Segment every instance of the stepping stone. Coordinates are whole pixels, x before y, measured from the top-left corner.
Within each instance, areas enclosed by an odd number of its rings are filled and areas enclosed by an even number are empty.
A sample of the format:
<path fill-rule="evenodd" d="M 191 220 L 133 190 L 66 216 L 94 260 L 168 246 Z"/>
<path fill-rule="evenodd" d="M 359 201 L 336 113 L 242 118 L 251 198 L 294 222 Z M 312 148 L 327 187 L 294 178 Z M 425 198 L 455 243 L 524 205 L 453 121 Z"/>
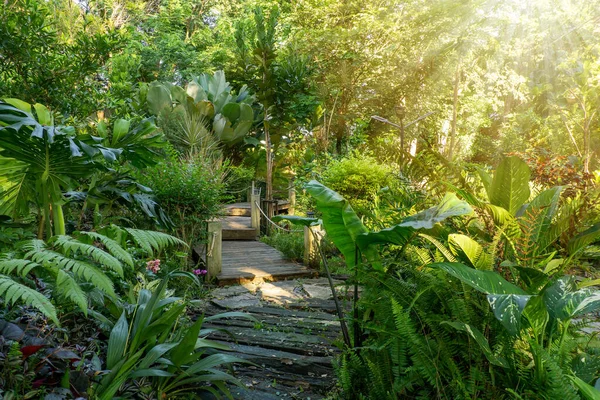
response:
<path fill-rule="evenodd" d="M 212 296 L 217 299 L 223 299 L 229 297 L 241 295 L 251 293 L 246 287 L 242 286 L 230 286 L 216 289 L 211 292 Z"/>
<path fill-rule="evenodd" d="M 320 277 L 322 278 L 306 279 L 301 280 L 304 284 L 308 284 L 320 286 L 324 286 L 329 287 L 329 282 L 327 278 L 325 277 Z M 334 286 L 341 286 L 345 284 L 345 282 L 341 280 L 333 279 L 332 279 Z"/>
<path fill-rule="evenodd" d="M 247 293 L 219 300 L 220 299 L 214 299 L 210 302 L 222 308 L 231 309 L 240 309 L 248 307 L 260 307 L 261 303 L 259 299 L 255 296 L 249 293 Z"/>
<path fill-rule="evenodd" d="M 329 286 L 325 287 L 312 284 L 304 284 L 303 287 L 304 291 L 312 298 L 327 300 L 333 298 L 333 296 L 329 287 Z"/>
<path fill-rule="evenodd" d="M 303 300 L 303 296 L 299 293 L 297 281 L 280 281 L 279 282 L 265 283 L 259 287 L 261 294 L 263 300 L 270 301 L 280 304 L 286 304 Z"/>

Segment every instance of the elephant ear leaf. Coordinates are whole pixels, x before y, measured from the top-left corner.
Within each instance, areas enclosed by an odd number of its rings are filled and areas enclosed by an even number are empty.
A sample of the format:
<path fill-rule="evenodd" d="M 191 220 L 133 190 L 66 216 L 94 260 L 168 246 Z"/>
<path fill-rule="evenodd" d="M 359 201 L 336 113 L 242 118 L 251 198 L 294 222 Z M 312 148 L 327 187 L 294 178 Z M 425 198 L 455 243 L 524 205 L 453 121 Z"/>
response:
<path fill-rule="evenodd" d="M 312 180 L 305 187 L 306 191 L 315 199 L 317 208 L 322 214 L 322 219 L 325 230 L 328 236 L 344 256 L 346 262 L 349 267 L 353 267 L 357 263 L 356 254 L 356 240 L 359 235 L 368 232 L 366 228 L 363 224 L 346 199 L 336 192 L 328 188 L 317 181 Z M 369 246 L 361 250 L 368 260 L 375 268 L 380 268 L 378 257 L 376 251 L 373 246 Z"/>
<path fill-rule="evenodd" d="M 273 222 L 287 221 L 293 224 L 293 225 L 306 226 L 306 227 L 318 225 L 322 222 L 316 218 L 304 217 L 293 215 L 277 215 L 272 218 Z"/>
<path fill-rule="evenodd" d="M 400 225 L 403 227 L 410 227 L 416 229 L 431 229 L 437 223 L 441 222 L 449 217 L 467 215 L 472 213 L 473 211 L 471 207 L 468 203 L 457 198 L 455 194 L 451 193 L 447 193 L 440 204 L 406 218 Z"/>
<path fill-rule="evenodd" d="M 518 335 L 521 328 L 521 316 L 525 307 L 531 296 L 529 295 L 501 294 L 489 294 L 487 298 L 496 318 L 500 321 L 506 330 L 512 335 Z"/>
<path fill-rule="evenodd" d="M 504 158 L 496 170 L 488 193 L 491 204 L 501 207 L 508 211 L 511 215 L 515 216 L 517 212 L 528 200 L 530 196 L 529 179 L 530 181 L 530 170 L 526 163 L 519 158 L 514 156 Z"/>
<path fill-rule="evenodd" d="M 494 271 L 483 271 L 472 268 L 460 263 L 441 262 L 428 265 L 433 268 L 438 268 L 453 276 L 468 285 L 481 292 L 488 294 L 508 294 L 525 295 L 526 293 L 520 288 L 507 281 Z"/>

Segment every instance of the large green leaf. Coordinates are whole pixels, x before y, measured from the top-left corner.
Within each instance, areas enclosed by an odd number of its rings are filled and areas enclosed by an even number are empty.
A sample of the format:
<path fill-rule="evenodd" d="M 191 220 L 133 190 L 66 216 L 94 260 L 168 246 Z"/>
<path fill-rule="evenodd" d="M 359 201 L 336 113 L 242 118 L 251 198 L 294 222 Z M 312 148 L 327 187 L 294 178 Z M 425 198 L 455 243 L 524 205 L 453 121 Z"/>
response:
<path fill-rule="evenodd" d="M 170 110 L 172 106 L 172 100 L 170 90 L 162 84 L 158 83 L 153 83 L 148 90 L 147 97 L 148 108 L 150 112 L 154 115 L 159 115 L 165 110 Z"/>
<path fill-rule="evenodd" d="M 465 235 L 459 234 L 450 234 L 448 237 L 448 244 L 453 255 L 468 259 L 468 261 L 474 268 L 483 270 L 486 269 L 491 269 L 491 256 L 485 252 L 482 246 L 474 240 Z"/>
<path fill-rule="evenodd" d="M 404 219 L 400 226 L 409 227 L 416 229 L 431 229 L 437 223 L 441 222 L 449 217 L 466 215 L 471 214 L 473 210 L 468 203 L 457 198 L 454 193 L 447 193 L 439 204 L 426 210 Z"/>
<path fill-rule="evenodd" d="M 123 312 L 121 316 L 113 328 L 109 336 L 106 365 L 107 363 L 107 369 L 111 369 L 123 359 L 126 351 L 129 334 L 129 324 L 128 324 L 125 312 Z"/>
<path fill-rule="evenodd" d="M 571 293 L 577 290 L 577 286 L 574 278 L 570 276 L 565 276 L 558 279 L 552 284 L 546 287 L 543 291 L 543 298 L 550 317 L 554 318 L 558 318 L 559 314 L 559 304 L 564 297 L 569 293 Z"/>
<path fill-rule="evenodd" d="M 387 244 L 404 245 L 410 241 L 413 236 L 415 229 L 405 226 L 397 225 L 392 227 L 384 229 L 380 231 L 363 233 L 358 236 L 356 241 L 361 250 L 367 249 L 370 245 Z"/>
<path fill-rule="evenodd" d="M 568 319 L 592 312 L 600 308 L 600 291 L 585 288 L 574 292 L 566 293 L 556 304 L 554 311 L 557 317 L 562 320 Z"/>
<path fill-rule="evenodd" d="M 530 181 L 530 170 L 526 163 L 519 158 L 513 156 L 504 158 L 496 170 L 488 193 L 489 200 L 492 204 L 503 208 L 510 212 L 513 217 L 517 212 L 528 200 L 530 196 L 529 179 Z"/>
<path fill-rule="evenodd" d="M 489 294 L 487 298 L 496 318 L 500 321 L 507 331 L 512 335 L 518 335 L 521 328 L 521 316 L 525 307 L 531 296 L 529 295 L 501 294 Z"/>
<path fill-rule="evenodd" d="M 524 214 L 521 218 L 527 222 L 528 241 L 530 242 L 530 251 L 528 255 L 533 258 L 545 251 L 558 237 L 553 236 L 551 228 L 553 220 L 557 213 L 562 187 L 555 187 L 542 192 L 531 201 L 525 210 Z"/>
<path fill-rule="evenodd" d="M 315 199 L 317 208 L 322 214 L 322 218 L 323 224 L 328 236 L 344 256 L 346 260 L 347 265 L 352 268 L 357 263 L 356 254 L 356 240 L 359 235 L 368 232 L 346 199 L 337 193 L 318 182 L 314 180 L 308 183 L 305 187 L 306 191 Z M 378 257 L 374 249 L 368 246 L 362 250 L 369 261 L 377 263 Z"/>
<path fill-rule="evenodd" d="M 460 263 L 451 263 L 446 262 L 432 264 L 428 265 L 433 268 L 438 268 L 457 278 L 457 279 L 481 292 L 488 294 L 508 294 L 525 295 L 526 293 L 520 288 L 507 281 L 494 271 L 483 271 L 472 268 Z"/>
<path fill-rule="evenodd" d="M 313 226 L 318 225 L 322 222 L 319 219 L 315 218 L 304 217 L 293 215 L 277 215 L 272 218 L 273 222 L 288 221 L 294 225 L 307 226 Z"/>

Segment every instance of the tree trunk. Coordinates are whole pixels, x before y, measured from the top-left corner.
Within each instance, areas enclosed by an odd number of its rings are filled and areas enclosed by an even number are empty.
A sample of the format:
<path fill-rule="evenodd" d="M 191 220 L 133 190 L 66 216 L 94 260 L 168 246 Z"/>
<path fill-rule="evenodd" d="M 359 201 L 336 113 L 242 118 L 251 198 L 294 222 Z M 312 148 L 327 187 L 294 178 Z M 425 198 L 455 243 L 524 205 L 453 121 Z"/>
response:
<path fill-rule="evenodd" d="M 448 160 L 451 161 L 453 160 L 455 144 L 456 140 L 457 112 L 458 108 L 458 102 L 459 80 L 460 72 L 458 66 L 455 73 L 453 96 L 453 106 L 451 128 L 449 141 L 448 156 Z"/>

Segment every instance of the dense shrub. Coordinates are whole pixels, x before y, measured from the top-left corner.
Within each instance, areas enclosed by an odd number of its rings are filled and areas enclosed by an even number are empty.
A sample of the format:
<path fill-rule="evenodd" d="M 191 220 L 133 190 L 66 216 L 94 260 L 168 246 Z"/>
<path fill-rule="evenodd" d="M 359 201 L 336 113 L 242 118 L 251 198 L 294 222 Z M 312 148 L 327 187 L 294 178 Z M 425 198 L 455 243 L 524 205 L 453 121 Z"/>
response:
<path fill-rule="evenodd" d="M 174 233 L 192 247 L 202 239 L 203 228 L 206 221 L 218 215 L 221 210 L 221 203 L 224 187 L 220 171 L 214 172 L 213 168 L 207 168 L 201 161 L 173 158 L 149 169 L 138 177 L 140 182 L 152 188 L 158 201 L 175 224 Z"/>

